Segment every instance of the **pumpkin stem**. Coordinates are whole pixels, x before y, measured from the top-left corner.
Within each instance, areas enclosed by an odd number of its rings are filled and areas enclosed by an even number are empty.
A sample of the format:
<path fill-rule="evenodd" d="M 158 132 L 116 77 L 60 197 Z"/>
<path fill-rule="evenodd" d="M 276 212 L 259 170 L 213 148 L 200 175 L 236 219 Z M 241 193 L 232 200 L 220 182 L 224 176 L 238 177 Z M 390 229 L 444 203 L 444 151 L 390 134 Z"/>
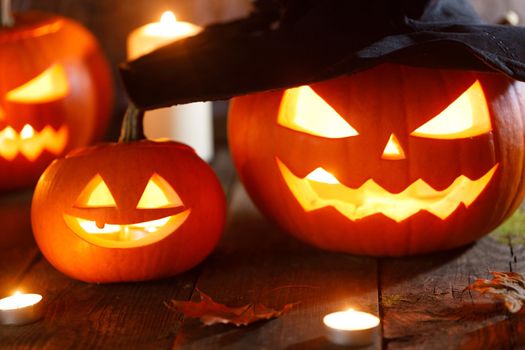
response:
<path fill-rule="evenodd" d="M 11 0 L 1 0 L 1 26 L 4 27 L 12 27 L 14 24 L 14 20 L 11 8 Z"/>
<path fill-rule="evenodd" d="M 118 142 L 124 143 L 137 141 L 145 139 L 143 128 L 144 111 L 139 109 L 132 103 L 130 103 L 126 111 L 122 124 L 120 137 Z"/>

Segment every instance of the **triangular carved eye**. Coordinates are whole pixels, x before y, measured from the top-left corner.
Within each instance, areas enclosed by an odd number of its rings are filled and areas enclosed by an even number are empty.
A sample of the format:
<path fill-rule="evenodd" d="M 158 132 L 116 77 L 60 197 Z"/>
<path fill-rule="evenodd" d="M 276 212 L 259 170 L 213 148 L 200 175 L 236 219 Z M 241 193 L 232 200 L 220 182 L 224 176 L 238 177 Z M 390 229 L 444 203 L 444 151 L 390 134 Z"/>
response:
<path fill-rule="evenodd" d="M 437 139 L 458 139 L 472 137 L 490 132 L 492 129 L 490 118 L 490 114 L 486 99 L 480 82 L 478 80 L 471 86 L 443 111 L 410 134 L 413 136 Z"/>
<path fill-rule="evenodd" d="M 183 205 L 181 199 L 168 182 L 158 174 L 153 174 L 149 180 L 137 205 L 137 209 L 145 209 L 164 208 L 175 207 Z"/>
<path fill-rule="evenodd" d="M 283 97 L 279 111 L 278 122 L 280 125 L 294 130 L 307 133 L 316 136 L 328 138 L 344 138 L 358 135 L 359 133 L 331 106 L 311 88 L 307 85 L 286 90 Z"/>
<path fill-rule="evenodd" d="M 44 103 L 58 100 L 63 98 L 69 93 L 69 86 L 66 72 L 62 65 L 54 64 L 36 77 L 6 94 L 6 98 L 8 101 L 21 103 Z"/>
<path fill-rule="evenodd" d="M 117 206 L 112 194 L 100 174 L 96 174 L 93 178 L 86 186 L 78 198 L 75 205 L 76 207 L 87 208 L 113 207 Z"/>

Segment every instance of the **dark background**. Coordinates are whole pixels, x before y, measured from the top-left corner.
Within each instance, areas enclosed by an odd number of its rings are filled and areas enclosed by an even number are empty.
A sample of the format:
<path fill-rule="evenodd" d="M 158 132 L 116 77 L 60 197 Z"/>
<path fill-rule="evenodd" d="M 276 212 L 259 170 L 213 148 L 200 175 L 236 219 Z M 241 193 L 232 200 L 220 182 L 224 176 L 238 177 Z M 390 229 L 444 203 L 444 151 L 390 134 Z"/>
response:
<path fill-rule="evenodd" d="M 202 26 L 212 23 L 225 21 L 244 16 L 251 10 L 251 0 L 103 0 L 13 0 L 13 10 L 18 11 L 30 9 L 35 9 L 58 13 L 73 18 L 88 27 L 98 38 L 112 65 L 114 72 L 117 98 L 113 124 L 108 135 L 109 140 L 115 138 L 118 132 L 120 119 L 126 104 L 126 99 L 116 70 L 119 63 L 126 59 L 126 39 L 129 32 L 142 25 L 158 20 L 163 11 L 168 10 L 174 11 L 179 19 L 192 22 Z M 480 15 L 490 22 L 494 23 L 501 19 L 508 10 L 515 10 L 520 16 L 520 24 L 525 25 L 525 0 L 471 0 Z M 227 109 L 227 102 L 215 102 L 214 107 L 216 141 L 220 142 L 225 140 L 225 120 Z"/>

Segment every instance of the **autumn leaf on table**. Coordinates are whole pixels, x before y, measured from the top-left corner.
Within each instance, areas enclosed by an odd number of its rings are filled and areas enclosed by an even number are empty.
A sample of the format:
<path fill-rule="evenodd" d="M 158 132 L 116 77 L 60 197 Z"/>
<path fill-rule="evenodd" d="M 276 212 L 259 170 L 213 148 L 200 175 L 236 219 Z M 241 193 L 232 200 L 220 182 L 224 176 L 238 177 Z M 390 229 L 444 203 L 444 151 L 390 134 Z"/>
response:
<path fill-rule="evenodd" d="M 525 279 L 521 274 L 513 272 L 492 272 L 493 277 L 491 280 L 483 279 L 478 279 L 464 290 L 473 290 L 483 294 L 485 294 L 504 301 L 506 307 L 511 313 L 515 313 L 521 310 L 523 303 L 525 300 Z"/>
<path fill-rule="evenodd" d="M 167 305 L 170 309 L 181 312 L 187 317 L 195 318 L 199 318 L 204 325 L 225 324 L 233 324 L 237 326 L 244 326 L 261 320 L 265 320 L 279 317 L 289 312 L 296 304 L 286 304 L 282 309 L 273 309 L 261 304 L 249 304 L 238 307 L 230 307 L 220 303 L 215 302 L 211 297 L 202 292 L 198 291 L 200 299 L 198 302 L 173 300 Z"/>

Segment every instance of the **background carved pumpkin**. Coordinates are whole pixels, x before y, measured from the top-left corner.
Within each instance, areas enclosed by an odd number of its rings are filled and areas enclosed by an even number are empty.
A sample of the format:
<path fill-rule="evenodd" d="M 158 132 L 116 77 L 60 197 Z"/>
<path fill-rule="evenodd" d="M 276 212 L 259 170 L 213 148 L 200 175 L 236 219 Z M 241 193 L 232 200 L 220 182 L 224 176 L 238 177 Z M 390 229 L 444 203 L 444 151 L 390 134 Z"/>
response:
<path fill-rule="evenodd" d="M 500 74 L 419 68 L 390 64 L 384 64 L 365 71 L 311 85 L 238 97 L 233 100 L 229 118 L 229 140 L 237 170 L 251 197 L 263 212 L 296 237 L 324 249 L 371 255 L 398 255 L 415 254 L 451 248 L 473 241 L 502 223 L 520 203 L 524 194 L 523 178 L 525 143 L 525 84 L 511 80 Z"/>
<path fill-rule="evenodd" d="M 43 174 L 35 190 L 32 207 L 32 222 L 34 235 L 43 254 L 57 269 L 70 276 L 88 282 L 111 282 L 145 280 L 170 276 L 186 270 L 196 265 L 208 255 L 218 242 L 225 222 L 225 198 L 221 187 L 211 168 L 187 146 L 173 142 L 160 142 L 141 141 L 137 142 L 101 145 L 72 152 L 66 157 L 55 160 Z"/>
<path fill-rule="evenodd" d="M 113 92 L 108 64 L 93 36 L 79 24 L 71 20 L 53 15 L 33 12 L 16 15 L 14 27 L 0 27 L 0 145 L 0 190 L 11 189 L 33 185 L 47 165 L 55 158 L 65 154 L 74 147 L 83 146 L 102 137 L 108 123 L 112 107 Z"/>

